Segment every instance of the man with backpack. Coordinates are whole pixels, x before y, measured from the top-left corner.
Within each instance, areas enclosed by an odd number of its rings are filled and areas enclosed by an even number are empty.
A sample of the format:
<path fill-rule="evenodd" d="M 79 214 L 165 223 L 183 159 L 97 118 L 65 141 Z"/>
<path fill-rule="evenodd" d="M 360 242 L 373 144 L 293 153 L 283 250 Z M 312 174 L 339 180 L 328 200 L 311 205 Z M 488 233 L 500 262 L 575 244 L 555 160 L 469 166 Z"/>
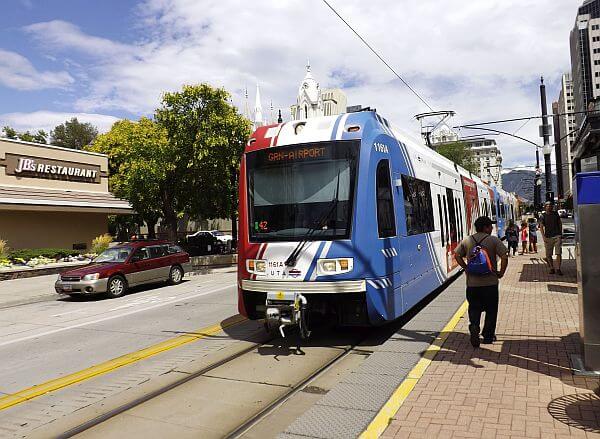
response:
<path fill-rule="evenodd" d="M 476 233 L 464 239 L 455 250 L 455 258 L 458 264 L 466 271 L 467 285 L 466 295 L 469 306 L 468 310 L 469 320 L 470 341 L 473 347 L 480 347 L 480 324 L 482 311 L 486 313 L 484 326 L 481 332 L 484 344 L 492 344 L 496 339 L 495 332 L 497 319 L 499 296 L 499 280 L 505 273 L 508 263 L 508 250 L 499 238 L 491 235 L 494 223 L 488 216 L 481 216 L 474 222 Z M 501 266 L 499 272 L 497 268 L 497 257 L 501 258 Z"/>

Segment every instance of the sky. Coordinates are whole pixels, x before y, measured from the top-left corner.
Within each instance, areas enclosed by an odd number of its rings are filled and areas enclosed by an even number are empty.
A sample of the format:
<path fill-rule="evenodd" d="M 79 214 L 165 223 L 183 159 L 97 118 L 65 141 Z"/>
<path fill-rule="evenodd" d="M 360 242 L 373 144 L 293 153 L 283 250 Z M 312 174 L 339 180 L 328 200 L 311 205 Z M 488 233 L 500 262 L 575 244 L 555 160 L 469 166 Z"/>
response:
<path fill-rule="evenodd" d="M 371 106 L 403 130 L 420 132 L 414 115 L 428 110 L 356 37 L 320 0 L 105 0 L 98 2 L 75 0 L 4 0 L 0 44 L 0 126 L 9 125 L 19 130 L 49 130 L 73 116 L 92 123 L 105 132 L 118 118 L 136 119 L 153 114 L 163 92 L 179 90 L 183 85 L 204 82 L 228 89 L 235 105 L 244 110 L 244 90 L 248 88 L 252 108 L 256 84 L 260 85 L 264 113 L 268 119 L 272 101 L 275 115 L 280 108 L 285 120 L 289 119 L 289 106 L 295 102 L 298 86 L 305 74 L 307 58 L 322 88 L 343 87 L 350 105 Z M 457 114 L 448 124 L 456 125 L 540 114 L 539 77 L 545 76 L 550 113 L 552 101 L 558 99 L 561 75 L 570 70 L 569 37 L 581 0 L 480 0 L 476 1 L 452 0 L 329 0 L 333 7 L 350 22 L 435 110 L 453 110 Z M 535 159 L 535 147 L 510 137 L 496 137 L 506 167 L 531 166 Z M 519 135 L 541 144 L 538 132 L 539 119 L 523 125 L 518 122 L 495 127 Z M 461 136 L 477 135 L 481 132 L 461 130 Z"/>

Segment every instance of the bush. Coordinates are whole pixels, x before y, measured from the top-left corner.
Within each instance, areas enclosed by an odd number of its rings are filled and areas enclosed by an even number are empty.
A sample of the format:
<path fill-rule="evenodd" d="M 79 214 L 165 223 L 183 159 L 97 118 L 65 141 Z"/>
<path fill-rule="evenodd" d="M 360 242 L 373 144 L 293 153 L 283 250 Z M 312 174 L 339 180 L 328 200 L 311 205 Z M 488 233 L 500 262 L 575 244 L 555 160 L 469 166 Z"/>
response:
<path fill-rule="evenodd" d="M 8 257 L 9 249 L 8 244 L 7 246 L 7 241 L 0 239 L 0 259 L 5 259 Z"/>
<path fill-rule="evenodd" d="M 41 248 L 39 249 L 24 249 L 14 250 L 8 254 L 8 258 L 14 262 L 22 263 L 33 259 L 42 257 L 52 259 L 59 259 L 68 256 L 75 256 L 81 253 L 77 250 L 53 248 Z"/>
<path fill-rule="evenodd" d="M 99 254 L 108 249 L 110 244 L 113 240 L 111 235 L 107 234 L 103 234 L 93 239 L 92 244 L 91 253 Z"/>

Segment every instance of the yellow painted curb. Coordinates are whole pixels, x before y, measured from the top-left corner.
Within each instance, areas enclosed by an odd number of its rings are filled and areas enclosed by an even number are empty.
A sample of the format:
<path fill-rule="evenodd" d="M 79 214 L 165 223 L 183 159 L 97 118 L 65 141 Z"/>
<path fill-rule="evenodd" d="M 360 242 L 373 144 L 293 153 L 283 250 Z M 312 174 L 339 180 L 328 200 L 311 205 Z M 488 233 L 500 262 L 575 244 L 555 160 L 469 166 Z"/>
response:
<path fill-rule="evenodd" d="M 364 432 L 360 435 L 360 439 L 375 439 L 381 436 L 395 415 L 425 372 L 451 332 L 452 332 L 467 309 L 468 305 L 466 300 L 459 308 L 430 346 L 424 353 L 422 357 L 384 405 Z"/>
<path fill-rule="evenodd" d="M 219 324 L 214 325 L 197 330 L 156 344 L 151 346 L 113 359 L 74 373 L 48 381 L 0 398 L 0 411 L 48 393 L 108 372 L 141 360 L 217 333 L 226 328 L 242 323 L 246 318 L 240 315 L 236 315 Z"/>

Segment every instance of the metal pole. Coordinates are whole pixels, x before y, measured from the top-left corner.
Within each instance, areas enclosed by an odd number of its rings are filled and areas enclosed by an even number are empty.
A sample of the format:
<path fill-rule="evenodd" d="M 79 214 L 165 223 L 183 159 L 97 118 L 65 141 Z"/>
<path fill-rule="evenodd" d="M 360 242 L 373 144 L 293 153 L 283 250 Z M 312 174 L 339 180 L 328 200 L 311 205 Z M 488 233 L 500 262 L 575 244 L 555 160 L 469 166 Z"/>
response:
<path fill-rule="evenodd" d="M 549 143 L 549 139 L 548 120 L 547 113 L 546 92 L 543 77 L 541 79 L 540 90 L 542 113 L 543 134 L 544 146 L 545 177 L 546 187 L 546 194 L 545 201 L 553 201 L 552 197 L 551 170 L 551 163 Z"/>
<path fill-rule="evenodd" d="M 561 142 L 560 121 L 560 117 L 559 115 L 560 111 L 558 102 L 554 102 L 552 105 L 553 113 L 554 136 L 556 169 L 557 181 L 557 197 L 559 201 L 564 198 L 563 176 L 562 159 L 562 147 Z"/>

